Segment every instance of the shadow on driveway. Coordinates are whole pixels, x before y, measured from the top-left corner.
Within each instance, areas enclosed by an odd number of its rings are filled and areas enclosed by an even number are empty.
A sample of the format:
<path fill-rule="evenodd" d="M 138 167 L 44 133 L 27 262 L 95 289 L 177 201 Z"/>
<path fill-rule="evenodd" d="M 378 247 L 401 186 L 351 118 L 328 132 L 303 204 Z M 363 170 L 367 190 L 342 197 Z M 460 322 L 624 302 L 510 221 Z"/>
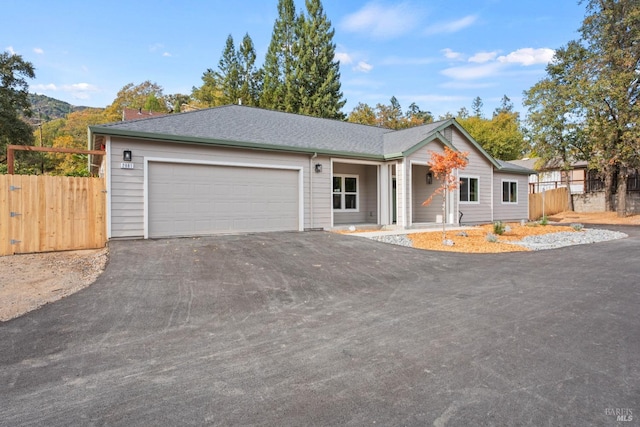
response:
<path fill-rule="evenodd" d="M 640 411 L 640 294 L 637 258 L 640 249 L 639 228 L 614 227 L 631 235 L 630 239 L 531 253 L 472 255 L 423 251 L 378 243 L 366 239 L 321 232 L 263 234 L 163 240 L 110 242 L 111 259 L 105 272 L 95 284 L 77 294 L 0 326 L 0 425 L 328 425 L 618 425 L 611 409 L 629 409 L 636 421 Z"/>

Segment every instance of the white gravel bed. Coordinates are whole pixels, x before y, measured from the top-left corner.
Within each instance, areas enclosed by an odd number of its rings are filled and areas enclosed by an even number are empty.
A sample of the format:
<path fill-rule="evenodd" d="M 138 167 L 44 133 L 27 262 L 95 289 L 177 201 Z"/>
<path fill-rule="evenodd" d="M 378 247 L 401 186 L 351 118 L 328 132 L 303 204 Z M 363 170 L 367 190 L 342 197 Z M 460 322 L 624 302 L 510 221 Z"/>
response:
<path fill-rule="evenodd" d="M 588 244 L 619 239 L 629 237 L 625 233 L 614 231 L 599 229 L 584 229 L 577 232 L 561 232 L 542 235 L 526 236 L 523 240 L 510 243 L 522 246 L 534 251 L 539 250 L 551 249 L 582 244 Z"/>
<path fill-rule="evenodd" d="M 600 229 L 585 229 L 575 232 L 561 232 L 542 235 L 527 236 L 522 241 L 510 241 L 509 243 L 525 247 L 533 251 L 551 249 L 582 244 L 587 244 L 625 238 L 629 236 L 624 233 Z M 390 235 L 370 237 L 373 240 L 408 247 L 412 247 L 412 242 L 405 234 Z"/>

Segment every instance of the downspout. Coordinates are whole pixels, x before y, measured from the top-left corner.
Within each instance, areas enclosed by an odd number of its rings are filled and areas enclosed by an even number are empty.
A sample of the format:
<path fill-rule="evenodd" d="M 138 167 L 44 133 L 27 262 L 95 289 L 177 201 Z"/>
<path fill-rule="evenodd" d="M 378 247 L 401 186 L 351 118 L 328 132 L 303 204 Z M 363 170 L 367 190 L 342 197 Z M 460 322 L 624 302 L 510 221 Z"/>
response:
<path fill-rule="evenodd" d="M 495 168 L 491 167 L 491 188 L 490 186 L 491 192 L 490 190 L 491 198 L 491 202 L 490 206 L 491 212 L 491 221 L 493 222 L 495 217 L 494 214 L 494 206 L 495 202 L 494 195 L 494 185 L 495 187 L 494 178 L 494 169 Z"/>
<path fill-rule="evenodd" d="M 315 153 L 310 157 L 309 162 L 309 195 L 310 217 L 310 229 L 314 229 L 314 223 L 313 200 L 313 173 L 314 175 L 313 161 L 317 156 L 317 152 L 313 152 Z"/>

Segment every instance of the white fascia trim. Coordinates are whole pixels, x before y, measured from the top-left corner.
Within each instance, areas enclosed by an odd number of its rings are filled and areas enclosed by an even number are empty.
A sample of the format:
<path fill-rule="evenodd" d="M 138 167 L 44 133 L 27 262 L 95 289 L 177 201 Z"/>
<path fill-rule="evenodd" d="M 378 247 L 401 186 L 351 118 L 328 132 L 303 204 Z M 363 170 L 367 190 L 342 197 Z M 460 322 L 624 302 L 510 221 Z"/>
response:
<path fill-rule="evenodd" d="M 112 177 L 111 170 L 111 136 L 106 136 L 105 150 L 106 164 L 106 168 L 105 172 L 106 176 L 106 204 L 107 214 L 106 216 L 107 240 L 110 240 L 112 236 L 112 225 L 111 204 L 112 206 L 111 197 L 111 190 L 112 186 L 111 181 Z"/>
<path fill-rule="evenodd" d="M 157 157 L 145 157 L 143 170 L 144 174 L 144 186 L 143 190 L 144 198 L 144 238 L 149 239 L 149 206 L 149 199 L 148 201 L 149 188 L 148 171 L 150 162 L 165 163 L 175 163 L 214 166 L 237 167 L 264 169 L 290 170 L 298 172 L 298 231 L 304 231 L 304 186 L 303 167 L 296 166 L 252 163 L 247 163 L 225 162 L 187 159 Z"/>
<path fill-rule="evenodd" d="M 387 163 L 385 162 L 373 161 L 352 159 L 332 158 L 331 157 L 331 162 L 350 164 L 355 164 L 376 165 L 381 165 Z"/>

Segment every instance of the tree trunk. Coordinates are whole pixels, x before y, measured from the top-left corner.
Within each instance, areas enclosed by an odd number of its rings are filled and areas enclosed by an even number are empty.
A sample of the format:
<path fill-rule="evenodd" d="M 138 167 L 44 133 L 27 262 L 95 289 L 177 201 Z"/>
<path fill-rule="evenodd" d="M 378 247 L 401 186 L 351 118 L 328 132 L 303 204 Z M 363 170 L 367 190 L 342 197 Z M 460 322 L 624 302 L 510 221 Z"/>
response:
<path fill-rule="evenodd" d="M 605 211 L 609 212 L 610 211 L 614 211 L 612 202 L 613 186 L 613 169 L 608 167 L 604 171 L 604 187 L 605 207 Z"/>
<path fill-rule="evenodd" d="M 626 206 L 627 186 L 628 176 L 626 167 L 621 167 L 618 174 L 617 191 L 616 199 L 617 197 L 617 204 L 616 211 L 618 217 L 626 217 Z"/>
<path fill-rule="evenodd" d="M 572 197 L 571 186 L 571 178 L 570 171 L 568 170 L 566 171 L 565 172 L 565 177 L 567 192 L 567 210 L 570 211 L 574 211 L 574 206 Z"/>

